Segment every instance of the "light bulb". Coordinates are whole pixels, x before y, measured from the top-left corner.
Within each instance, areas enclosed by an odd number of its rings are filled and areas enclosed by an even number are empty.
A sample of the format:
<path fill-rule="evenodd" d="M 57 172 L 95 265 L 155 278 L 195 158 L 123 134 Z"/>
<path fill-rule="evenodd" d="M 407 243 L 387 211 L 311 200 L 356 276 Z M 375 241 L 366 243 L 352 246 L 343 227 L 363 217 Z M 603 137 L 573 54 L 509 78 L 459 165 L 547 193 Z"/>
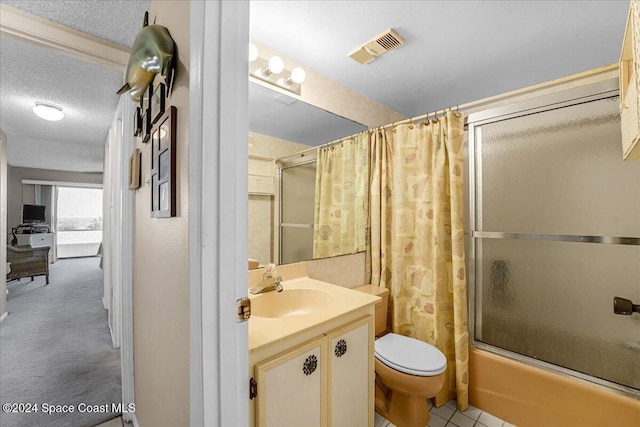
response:
<path fill-rule="evenodd" d="M 250 43 L 249 46 L 249 57 L 248 55 L 249 62 L 254 62 L 258 57 L 259 53 L 257 47 L 252 43 Z"/>
<path fill-rule="evenodd" d="M 300 67 L 296 67 L 292 70 L 291 74 L 290 79 L 292 82 L 300 84 L 304 82 L 306 78 L 306 74 L 304 70 Z"/>
<path fill-rule="evenodd" d="M 50 121 L 58 121 L 65 117 L 61 107 L 39 102 L 36 102 L 36 104 L 33 108 L 34 113 L 41 118 Z"/>
<path fill-rule="evenodd" d="M 277 74 L 283 71 L 284 67 L 283 59 L 278 56 L 273 56 L 269 59 L 268 64 L 268 68 L 271 73 Z"/>

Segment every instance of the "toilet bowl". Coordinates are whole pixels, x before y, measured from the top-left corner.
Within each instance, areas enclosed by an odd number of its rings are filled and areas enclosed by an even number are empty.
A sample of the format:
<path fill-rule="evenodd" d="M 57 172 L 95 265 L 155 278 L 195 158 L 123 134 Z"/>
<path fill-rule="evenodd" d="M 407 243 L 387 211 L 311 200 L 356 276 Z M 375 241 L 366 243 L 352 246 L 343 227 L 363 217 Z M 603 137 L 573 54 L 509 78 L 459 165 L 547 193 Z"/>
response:
<path fill-rule="evenodd" d="M 436 396 L 443 387 L 446 375 L 447 362 L 443 353 L 430 344 L 408 337 L 392 333 L 385 334 L 389 290 L 378 286 L 366 285 L 354 289 L 381 297 L 382 301 L 376 305 L 375 322 L 376 337 L 375 346 L 375 407 L 377 412 L 398 427 L 424 427 L 430 420 L 426 399 Z"/>

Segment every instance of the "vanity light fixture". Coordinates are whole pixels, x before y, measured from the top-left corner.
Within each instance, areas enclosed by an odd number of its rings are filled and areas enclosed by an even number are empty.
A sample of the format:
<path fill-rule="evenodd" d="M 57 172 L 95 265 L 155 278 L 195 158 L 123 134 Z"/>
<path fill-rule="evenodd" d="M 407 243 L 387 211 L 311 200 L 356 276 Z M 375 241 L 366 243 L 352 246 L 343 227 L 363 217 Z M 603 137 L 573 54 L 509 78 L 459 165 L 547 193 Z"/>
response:
<path fill-rule="evenodd" d="M 300 67 L 296 67 L 290 71 L 285 68 L 283 59 L 275 55 L 271 57 L 267 60 L 259 56 L 258 48 L 252 43 L 249 44 L 249 76 L 264 82 L 266 82 L 293 93 L 300 95 L 301 91 L 301 84 L 306 80 L 306 72 Z"/>
<path fill-rule="evenodd" d="M 41 118 L 50 121 L 58 121 L 65 117 L 61 107 L 41 102 L 36 102 L 33 108 L 34 113 Z"/>
<path fill-rule="evenodd" d="M 258 50 L 256 46 L 252 43 L 250 43 L 249 46 L 249 62 L 254 62 L 258 57 Z"/>
<path fill-rule="evenodd" d="M 280 57 L 276 56 L 272 56 L 268 61 L 268 65 L 262 70 L 262 74 L 267 77 L 273 74 L 280 74 L 284 69 L 284 62 Z"/>
<path fill-rule="evenodd" d="M 300 84 L 303 83 L 306 78 L 306 74 L 304 70 L 300 67 L 295 67 L 291 72 L 290 76 L 285 80 L 286 84 L 290 85 L 294 83 Z"/>

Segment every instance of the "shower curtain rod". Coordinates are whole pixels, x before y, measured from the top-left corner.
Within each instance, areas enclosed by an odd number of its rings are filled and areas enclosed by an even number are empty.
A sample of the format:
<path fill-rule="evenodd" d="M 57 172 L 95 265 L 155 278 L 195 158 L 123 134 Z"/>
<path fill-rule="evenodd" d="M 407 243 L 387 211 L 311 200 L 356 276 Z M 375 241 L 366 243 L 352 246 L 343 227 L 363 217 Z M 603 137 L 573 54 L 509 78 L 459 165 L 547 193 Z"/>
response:
<path fill-rule="evenodd" d="M 327 148 L 353 138 L 357 135 L 364 133 L 369 133 L 374 128 L 368 129 L 352 135 L 346 136 L 342 138 L 335 140 L 313 147 L 303 150 L 281 158 L 275 160 L 278 162 L 283 160 L 301 156 L 304 157 L 305 153 L 315 151 L 323 148 Z"/>
<path fill-rule="evenodd" d="M 413 124 L 427 119 L 432 116 L 437 117 L 444 114 L 449 111 L 460 112 L 468 112 L 468 110 L 486 105 L 501 100 L 505 100 L 519 95 L 554 86 L 594 75 L 600 74 L 619 68 L 618 62 L 610 65 L 601 67 L 572 75 L 519 89 L 505 93 L 462 104 L 414 117 L 405 119 L 375 128 L 372 128 L 371 130 L 388 128 L 403 124 Z"/>
<path fill-rule="evenodd" d="M 405 119 L 385 125 L 374 127 L 364 131 L 313 147 L 301 151 L 281 159 L 303 155 L 308 152 L 323 148 L 330 147 L 352 138 L 360 133 L 369 132 L 379 129 L 384 129 L 403 124 L 412 124 L 423 121 L 432 116 L 435 118 L 449 111 L 460 112 L 472 112 L 468 110 L 476 108 L 495 102 L 538 90 L 547 88 L 572 81 L 608 72 L 619 68 L 618 62 L 610 65 L 601 67 L 572 75 L 519 89 L 505 93 L 458 105 L 410 118 Z"/>
<path fill-rule="evenodd" d="M 370 133 L 376 130 L 392 127 L 403 124 L 413 124 L 414 122 L 418 122 L 433 116 L 434 118 L 447 112 L 448 111 L 454 111 L 452 107 L 425 114 L 420 116 L 405 119 L 385 125 L 370 128 L 361 132 L 322 144 L 318 146 L 303 150 L 277 160 L 281 160 L 303 155 L 308 152 L 331 147 L 353 138 L 362 133 Z M 457 106 L 455 111 L 458 112 L 458 108 Z"/>

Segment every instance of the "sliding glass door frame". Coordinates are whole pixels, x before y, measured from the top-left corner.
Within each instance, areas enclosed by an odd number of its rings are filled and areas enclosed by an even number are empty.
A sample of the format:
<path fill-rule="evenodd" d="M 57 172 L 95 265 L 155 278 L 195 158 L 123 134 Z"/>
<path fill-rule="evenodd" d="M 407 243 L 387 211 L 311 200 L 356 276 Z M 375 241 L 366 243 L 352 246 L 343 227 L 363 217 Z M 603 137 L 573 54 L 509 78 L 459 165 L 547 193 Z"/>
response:
<path fill-rule="evenodd" d="M 482 337 L 476 334 L 477 328 L 482 327 L 482 323 L 476 319 L 476 313 L 482 313 L 482 299 L 478 296 L 481 290 L 483 274 L 479 244 L 482 239 L 516 239 L 590 243 L 597 244 L 640 245 L 640 238 L 624 236 L 585 236 L 489 232 L 481 230 L 479 226 L 482 222 L 482 182 L 478 177 L 482 175 L 481 134 L 483 125 L 602 99 L 618 96 L 619 92 L 617 79 L 609 79 L 603 81 L 533 98 L 523 101 L 505 105 L 470 114 L 467 120 L 468 128 L 468 137 L 469 197 L 468 201 L 469 217 L 469 224 L 467 228 L 471 242 L 466 252 L 468 257 L 469 327 L 471 346 L 520 362 L 562 375 L 607 388 L 615 392 L 640 399 L 640 391 L 623 385 L 595 377 L 479 341 Z"/>
<path fill-rule="evenodd" d="M 316 153 L 315 151 L 304 156 L 300 156 L 296 155 L 278 160 L 276 162 L 277 194 L 277 199 L 276 203 L 277 209 L 275 221 L 278 225 L 277 242 L 275 242 L 276 247 L 274 251 L 277 256 L 276 264 L 281 264 L 283 259 L 283 240 L 284 228 L 308 228 L 313 229 L 314 225 L 305 223 L 286 223 L 282 221 L 283 214 L 283 182 L 282 171 L 288 169 L 317 163 Z"/>

